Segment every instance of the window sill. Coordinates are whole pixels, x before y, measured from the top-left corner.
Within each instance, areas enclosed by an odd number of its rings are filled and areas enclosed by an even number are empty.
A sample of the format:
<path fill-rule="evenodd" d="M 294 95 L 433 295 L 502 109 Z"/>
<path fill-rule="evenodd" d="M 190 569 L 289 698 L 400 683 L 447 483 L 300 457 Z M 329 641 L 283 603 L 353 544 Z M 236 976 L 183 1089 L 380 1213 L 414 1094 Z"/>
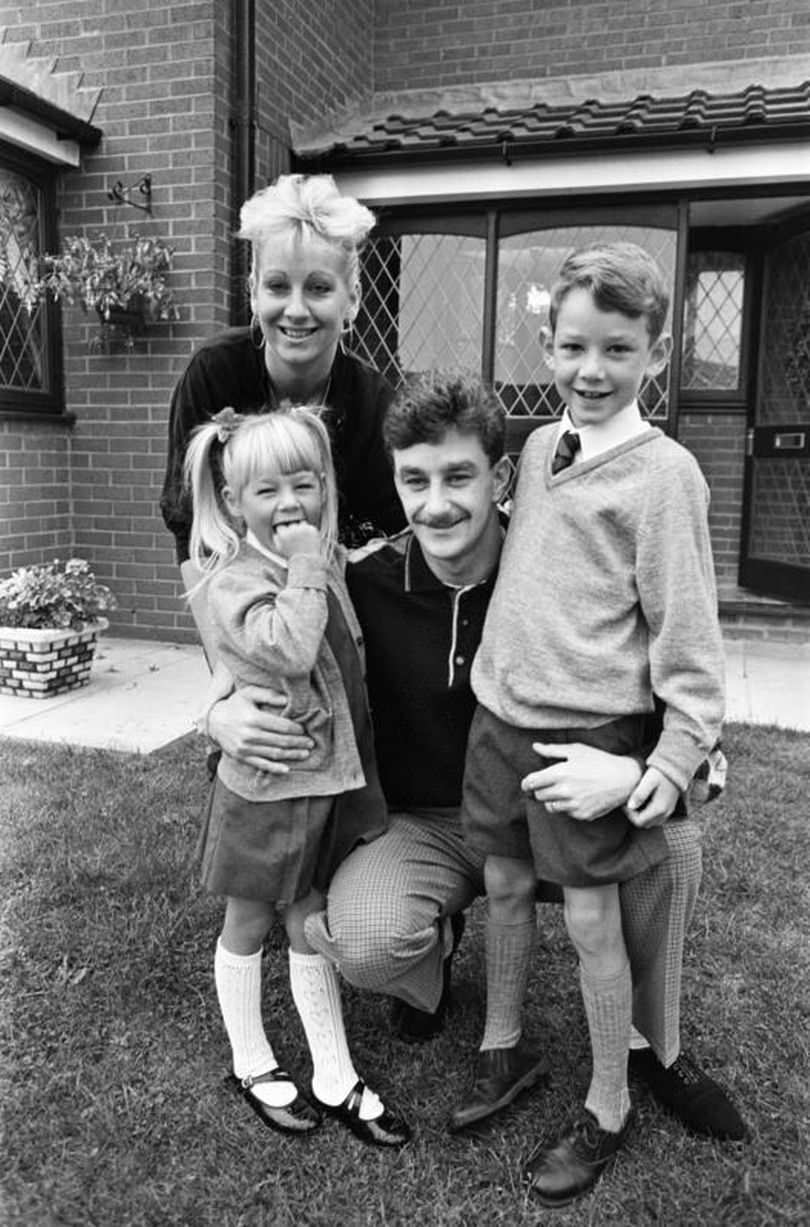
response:
<path fill-rule="evenodd" d="M 75 413 L 66 411 L 50 411 L 17 409 L 0 406 L 0 422 L 11 422 L 16 421 L 34 423 L 44 423 L 72 427 L 76 422 L 77 418 Z"/>

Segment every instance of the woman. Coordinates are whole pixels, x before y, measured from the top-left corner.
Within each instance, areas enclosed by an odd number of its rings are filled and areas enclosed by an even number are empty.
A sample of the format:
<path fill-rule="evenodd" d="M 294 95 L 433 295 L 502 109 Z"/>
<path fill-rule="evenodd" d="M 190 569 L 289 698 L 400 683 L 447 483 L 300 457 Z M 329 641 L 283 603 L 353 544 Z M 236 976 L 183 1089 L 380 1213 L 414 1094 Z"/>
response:
<path fill-rule="evenodd" d="M 285 401 L 324 405 L 323 417 L 330 434 L 339 488 L 341 536 L 345 539 L 355 537 L 359 523 L 368 522 L 383 533 L 398 530 L 404 522 L 380 435 L 380 422 L 393 392 L 378 373 L 342 348 L 342 337 L 350 331 L 360 305 L 359 252 L 376 219 L 360 202 L 340 194 L 331 176 L 286 175 L 250 198 L 241 209 L 239 237 L 251 243 L 250 297 L 252 316 L 249 328 L 232 329 L 203 345 L 192 357 L 174 392 L 170 414 L 168 463 L 161 500 L 163 519 L 175 537 L 177 554 L 186 587 L 191 589 L 197 577 L 187 554 L 192 511 L 183 490 L 182 465 L 192 430 L 228 405 L 241 413 L 256 413 Z M 199 602 L 191 602 L 195 617 L 199 619 Z"/>

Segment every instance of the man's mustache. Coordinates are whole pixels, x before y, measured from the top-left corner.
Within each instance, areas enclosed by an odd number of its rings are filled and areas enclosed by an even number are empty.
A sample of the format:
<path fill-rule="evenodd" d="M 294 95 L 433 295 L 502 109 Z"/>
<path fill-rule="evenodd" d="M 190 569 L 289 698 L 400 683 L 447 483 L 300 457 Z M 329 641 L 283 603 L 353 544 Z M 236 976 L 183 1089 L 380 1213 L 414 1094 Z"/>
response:
<path fill-rule="evenodd" d="M 421 526 L 436 529 L 444 529 L 451 528 L 461 521 L 464 517 L 457 514 L 446 514 L 438 516 L 419 516 L 415 518 L 414 522 Z"/>

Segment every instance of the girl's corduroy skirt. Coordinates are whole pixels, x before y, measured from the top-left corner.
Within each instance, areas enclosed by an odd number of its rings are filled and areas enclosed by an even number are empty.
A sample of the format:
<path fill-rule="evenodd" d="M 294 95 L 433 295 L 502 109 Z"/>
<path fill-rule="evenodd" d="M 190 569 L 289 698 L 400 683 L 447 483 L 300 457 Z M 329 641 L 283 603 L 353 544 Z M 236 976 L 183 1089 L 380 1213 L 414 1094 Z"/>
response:
<path fill-rule="evenodd" d="M 260 802 L 244 799 L 225 786 L 217 776 L 212 783 L 197 849 L 202 886 L 216 894 L 273 902 L 283 906 L 305 896 L 312 887 L 325 892 L 339 864 L 357 844 L 372 841 L 385 831 L 388 821 L 375 773 L 373 780 L 363 788 L 336 796 L 306 797 Z"/>
<path fill-rule="evenodd" d="M 201 864 L 201 880 L 204 887 L 215 894 L 275 902 L 283 906 L 305 896 L 313 886 L 324 889 L 337 866 L 329 863 L 330 827 L 335 805 L 335 797 L 307 797 L 261 802 L 247 800 L 237 795 L 216 778 L 212 783 L 198 848 Z"/>

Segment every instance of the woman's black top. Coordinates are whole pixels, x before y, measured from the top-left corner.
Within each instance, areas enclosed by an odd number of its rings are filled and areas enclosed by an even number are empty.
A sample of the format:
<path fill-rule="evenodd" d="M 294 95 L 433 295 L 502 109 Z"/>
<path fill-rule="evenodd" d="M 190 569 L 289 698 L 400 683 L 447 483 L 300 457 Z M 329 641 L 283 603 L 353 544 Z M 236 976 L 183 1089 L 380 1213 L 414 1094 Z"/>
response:
<path fill-rule="evenodd" d="M 359 544 L 370 536 L 398 531 L 404 524 L 404 516 L 394 488 L 392 470 L 382 442 L 381 429 L 383 414 L 394 392 L 380 374 L 362 360 L 339 349 L 332 369 L 323 417 L 329 431 L 337 477 L 341 539 L 348 545 Z M 178 563 L 188 559 L 192 501 L 183 488 L 182 466 L 191 432 L 227 405 L 242 413 L 257 413 L 277 402 L 265 363 L 263 350 L 254 347 L 247 327 L 228 331 L 203 345 L 192 357 L 173 394 L 170 411 L 167 467 L 160 503 L 164 522 L 175 538 Z"/>

